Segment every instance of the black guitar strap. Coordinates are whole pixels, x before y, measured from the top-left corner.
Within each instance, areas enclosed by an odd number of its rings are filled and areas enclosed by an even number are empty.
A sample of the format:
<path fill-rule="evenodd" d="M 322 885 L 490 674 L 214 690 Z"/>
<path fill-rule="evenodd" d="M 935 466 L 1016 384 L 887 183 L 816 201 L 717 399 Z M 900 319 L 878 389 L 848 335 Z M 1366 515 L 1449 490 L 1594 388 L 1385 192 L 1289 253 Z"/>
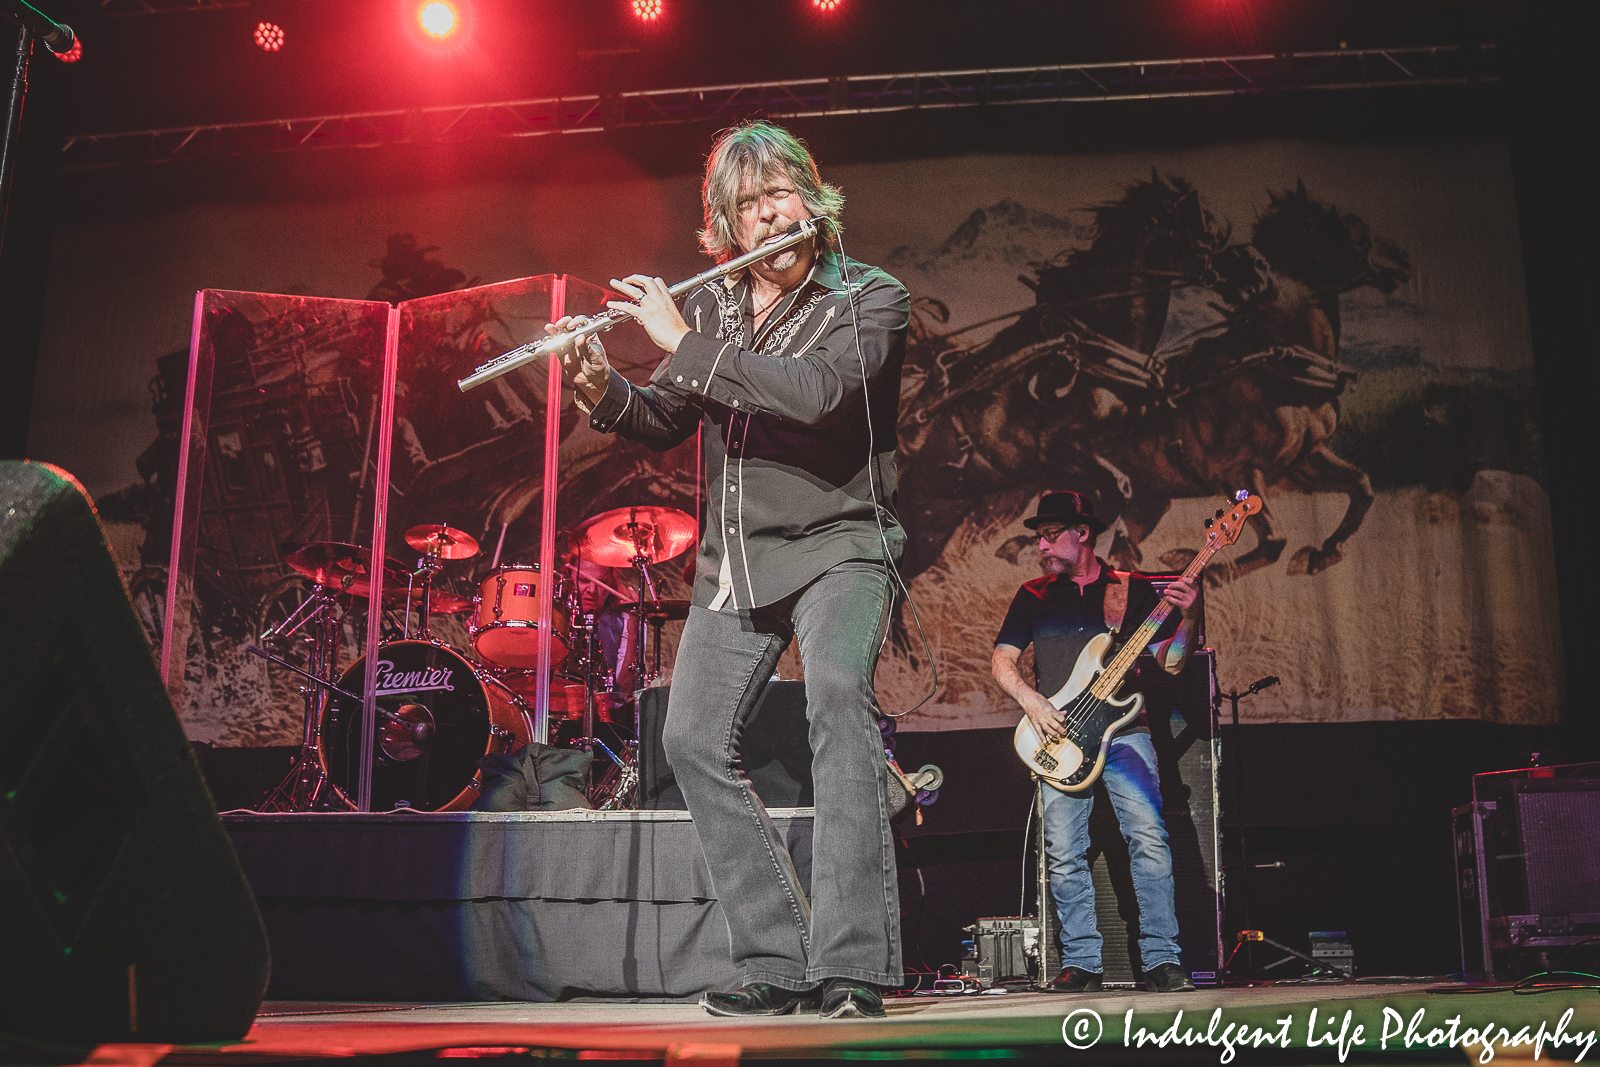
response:
<path fill-rule="evenodd" d="M 1119 632 L 1125 617 L 1128 601 L 1131 572 L 1123 571 L 1112 571 L 1112 580 L 1108 583 L 1104 597 L 1104 616 L 1107 627 L 1114 632 Z"/>

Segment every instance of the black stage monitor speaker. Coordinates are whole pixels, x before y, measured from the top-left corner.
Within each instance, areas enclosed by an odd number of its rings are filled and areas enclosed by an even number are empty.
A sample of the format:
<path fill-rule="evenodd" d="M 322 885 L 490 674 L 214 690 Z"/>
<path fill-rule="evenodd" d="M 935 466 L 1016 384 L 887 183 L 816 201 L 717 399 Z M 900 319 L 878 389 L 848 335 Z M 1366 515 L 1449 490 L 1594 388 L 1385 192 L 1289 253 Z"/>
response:
<path fill-rule="evenodd" d="M 77 1047 L 116 1042 L 183 1043 L 239 1039 L 248 1031 L 266 988 L 270 959 L 261 917 L 156 669 L 87 494 L 69 474 L 46 463 L 0 461 L 0 924 L 0 1043 L 44 1043 Z"/>
<path fill-rule="evenodd" d="M 799 681 L 775 681 L 768 685 L 747 719 L 741 737 L 739 766 L 766 807 L 809 807 L 814 801 L 804 683 Z M 644 690 L 639 694 L 641 798 L 641 809 L 685 809 L 684 797 L 666 760 L 661 740 L 670 689 L 664 686 Z"/>

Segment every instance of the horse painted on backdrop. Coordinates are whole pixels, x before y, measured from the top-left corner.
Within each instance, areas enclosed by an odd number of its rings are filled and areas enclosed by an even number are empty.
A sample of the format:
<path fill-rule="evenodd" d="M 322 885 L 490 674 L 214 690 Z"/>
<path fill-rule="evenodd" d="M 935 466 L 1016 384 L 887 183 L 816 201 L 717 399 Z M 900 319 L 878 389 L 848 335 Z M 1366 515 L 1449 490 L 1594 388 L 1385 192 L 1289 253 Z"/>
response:
<path fill-rule="evenodd" d="M 1117 566 L 1134 568 L 1140 561 L 1139 543 L 1161 521 L 1174 497 L 1227 495 L 1245 487 L 1265 501 L 1273 485 L 1287 485 L 1305 492 L 1337 492 L 1349 498 L 1344 517 L 1319 547 L 1304 546 L 1291 558 L 1290 573 L 1315 574 L 1340 561 L 1344 544 L 1359 527 L 1375 498 L 1367 473 L 1337 455 L 1328 444 L 1338 425 L 1338 396 L 1353 375 L 1339 366 L 1340 294 L 1369 286 L 1390 294 L 1411 277 L 1408 255 L 1391 241 L 1371 233 L 1363 220 L 1311 198 L 1301 181 L 1295 190 L 1270 194 L 1270 205 L 1254 226 L 1252 245 L 1271 269 L 1269 285 L 1252 295 L 1241 293 L 1216 330 L 1169 363 L 1170 404 L 1152 410 L 1151 417 L 1095 444 L 1099 452 L 1126 472 L 1134 491 L 1120 514 L 1127 539 L 1119 538 L 1110 555 Z M 1257 544 L 1222 572 L 1231 577 L 1277 562 L 1286 544 L 1268 506 L 1249 520 L 1257 534 Z"/>
<path fill-rule="evenodd" d="M 1160 369 L 1151 360 L 1165 325 L 1173 287 L 1212 282 L 1229 236 L 1185 181 L 1152 172 L 1150 180 L 1133 183 L 1122 198 L 1094 209 L 1094 238 L 1089 246 L 1031 266 L 1035 276 L 1018 278 L 1036 293 L 1036 305 L 1006 317 L 1017 319 L 982 344 L 963 346 L 953 339 L 970 328 L 940 335 L 928 320 L 942 324 L 949 315 L 938 301 L 919 302 L 912 332 L 900 429 L 903 474 L 899 484 L 900 507 L 910 538 L 901 571 L 907 582 L 935 563 L 952 535 L 965 520 L 1014 516 L 1039 489 L 1071 484 L 1094 497 L 1097 513 L 1112 522 L 1128 491 L 1127 483 L 1086 444 L 1108 426 L 1143 414 L 1158 392 Z"/>

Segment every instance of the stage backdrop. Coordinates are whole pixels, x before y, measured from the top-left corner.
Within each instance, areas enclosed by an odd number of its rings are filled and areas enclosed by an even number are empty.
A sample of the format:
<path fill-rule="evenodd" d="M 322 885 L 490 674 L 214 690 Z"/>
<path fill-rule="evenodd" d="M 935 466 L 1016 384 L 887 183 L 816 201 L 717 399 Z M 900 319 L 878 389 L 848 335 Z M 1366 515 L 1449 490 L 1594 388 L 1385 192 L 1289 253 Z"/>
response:
<path fill-rule="evenodd" d="M 901 396 L 901 508 L 913 538 L 903 569 L 922 623 L 902 612 L 878 678 L 887 711 L 909 708 L 938 680 L 936 695 L 901 727 L 928 730 L 1010 725 L 1017 715 L 988 677 L 991 640 L 1015 587 L 1039 573 L 1022 521 L 1045 489 L 1081 488 L 1113 525 L 1097 546 L 1104 557 L 1147 570 L 1178 570 L 1203 541 L 1203 522 L 1238 487 L 1261 493 L 1269 510 L 1209 572 L 1206 625 L 1224 690 L 1272 673 L 1284 683 L 1243 704 L 1248 722 L 1471 718 L 1508 723 L 1555 722 L 1561 671 L 1552 550 L 1510 170 L 1504 148 L 1263 142 L 1155 154 L 982 155 L 823 168 L 845 191 L 848 254 L 891 270 L 914 294 L 916 322 Z M 673 280 L 696 272 L 697 177 L 648 178 L 624 158 L 595 149 L 560 176 L 378 197 L 193 206 L 63 228 L 56 239 L 29 454 L 71 469 L 94 493 L 135 596 L 156 604 L 166 563 L 171 442 L 156 417 L 182 373 L 196 288 L 396 300 L 553 271 L 597 282 L 643 269 Z M 223 684 L 197 686 L 183 714 L 193 738 L 227 745 L 293 744 L 299 735 L 290 686 L 269 687 L 239 665 L 241 641 L 267 605 L 216 593 L 192 651 Z M 572 425 L 563 450 L 562 524 L 629 502 L 691 505 L 692 445 L 661 459 L 635 449 L 608 461 L 609 440 Z M 473 423 L 447 419 L 448 440 L 395 437 L 416 485 L 434 484 L 451 522 L 489 536 L 504 485 L 466 493 L 445 467 L 484 439 L 509 440 L 528 424 L 527 477 L 538 479 L 535 406 L 488 391 Z M 302 427 L 284 426 L 285 454 L 332 485 L 359 482 L 359 434 L 313 456 Z M 537 507 L 509 528 L 507 557 L 538 546 Z M 347 517 L 296 527 L 299 539 L 347 540 Z M 428 500 L 408 500 L 407 521 L 428 521 Z"/>

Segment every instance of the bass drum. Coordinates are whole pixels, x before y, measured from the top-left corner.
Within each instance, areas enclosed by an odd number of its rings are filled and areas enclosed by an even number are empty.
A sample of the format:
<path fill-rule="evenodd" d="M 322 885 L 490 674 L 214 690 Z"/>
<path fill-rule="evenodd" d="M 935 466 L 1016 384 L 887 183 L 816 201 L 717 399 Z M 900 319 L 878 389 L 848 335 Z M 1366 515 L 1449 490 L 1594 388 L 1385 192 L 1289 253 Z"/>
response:
<path fill-rule="evenodd" d="M 490 752 L 508 752 L 532 741 L 533 726 L 525 705 L 502 684 L 474 669 L 471 663 L 446 646 L 427 641 L 410 640 L 383 644 L 378 651 L 376 748 L 372 784 L 372 811 L 388 811 L 400 806 L 422 811 L 450 811 L 468 809 L 479 793 L 479 759 Z M 325 766 L 338 791 L 353 804 L 360 775 L 361 702 L 334 693 L 325 705 L 320 722 L 320 749 Z M 366 664 L 363 656 L 342 673 L 337 685 L 351 694 L 363 691 Z"/>

